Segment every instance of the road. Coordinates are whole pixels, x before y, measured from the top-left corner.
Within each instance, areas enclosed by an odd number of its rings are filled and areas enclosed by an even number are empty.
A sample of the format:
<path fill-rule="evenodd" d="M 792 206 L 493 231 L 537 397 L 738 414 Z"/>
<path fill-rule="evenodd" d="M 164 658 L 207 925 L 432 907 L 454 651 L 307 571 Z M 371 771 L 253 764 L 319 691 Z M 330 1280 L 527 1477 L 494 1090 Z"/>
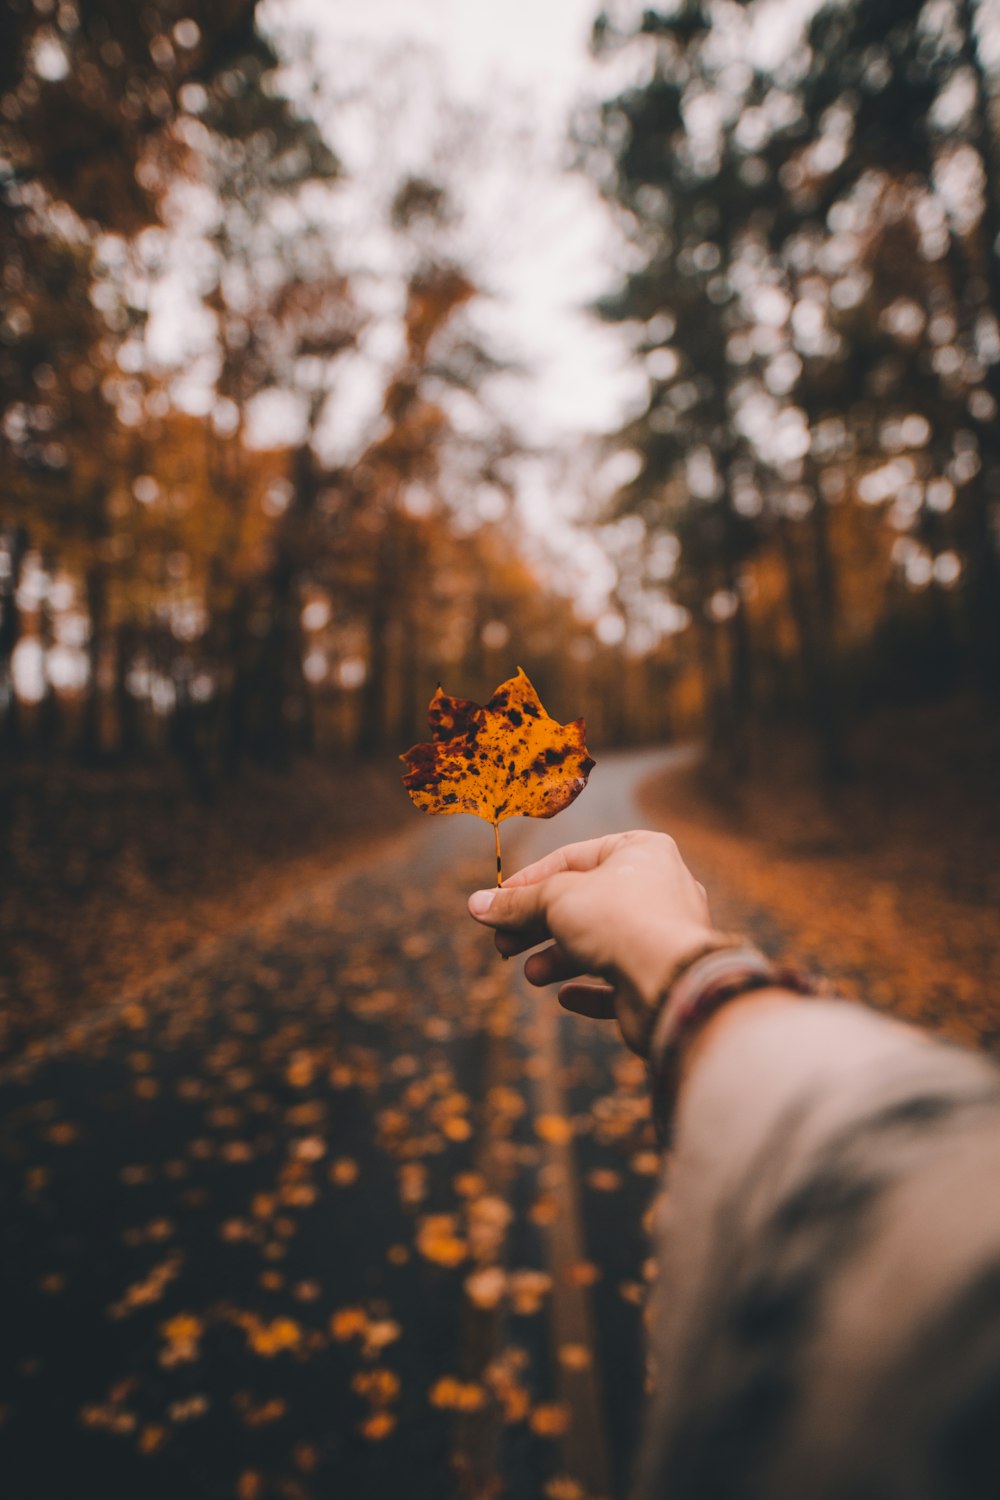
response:
<path fill-rule="evenodd" d="M 491 880 L 493 833 L 474 818 L 415 818 L 401 837 L 187 963 L 0 1080 L 0 1470 L 5 1500 L 42 1500 L 83 1490 L 109 1500 L 264 1500 L 376 1494 L 380 1500 L 567 1499 L 625 1495 L 643 1383 L 641 1328 L 648 1266 L 643 1219 L 657 1186 L 641 1065 L 622 1050 L 611 1028 L 564 1015 L 525 983 L 463 912 L 466 892 Z M 608 757 L 576 804 L 554 821 L 505 824 L 505 866 L 512 869 L 563 842 L 636 824 L 635 786 L 665 760 L 663 753 Z"/>

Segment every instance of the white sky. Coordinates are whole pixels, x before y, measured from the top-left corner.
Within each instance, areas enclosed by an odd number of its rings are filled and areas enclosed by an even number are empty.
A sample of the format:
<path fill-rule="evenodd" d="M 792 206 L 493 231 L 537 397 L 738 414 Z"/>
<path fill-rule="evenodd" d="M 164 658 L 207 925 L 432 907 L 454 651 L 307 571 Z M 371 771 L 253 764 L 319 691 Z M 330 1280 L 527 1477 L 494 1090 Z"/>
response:
<path fill-rule="evenodd" d="M 442 179 L 461 191 L 462 222 L 452 250 L 487 294 L 471 312 L 492 350 L 516 362 L 524 372 L 495 383 L 491 400 L 521 439 L 549 457 L 525 466 L 521 516 L 550 537 L 556 532 L 560 553 L 578 575 L 585 603 L 596 609 L 614 577 L 595 543 L 571 528 L 586 489 L 600 484 L 597 459 L 587 440 L 619 427 L 629 408 L 645 397 L 646 383 L 618 330 L 604 327 L 586 312 L 587 303 L 613 288 L 625 248 L 590 184 L 567 169 L 571 110 L 586 97 L 608 97 L 627 75 L 591 60 L 587 43 L 599 0 L 350 0 L 263 0 L 260 22 L 294 50 L 294 32 L 309 32 L 308 63 L 321 78 L 328 133 L 346 171 L 324 210 L 340 267 L 367 286 L 370 308 L 382 309 L 360 354 L 340 360 L 330 427 L 320 435 L 326 458 L 343 461 L 359 450 L 377 422 L 385 371 L 398 355 L 389 330 L 398 328 L 398 310 L 385 304 L 386 286 L 400 286 L 400 242 L 384 230 L 390 193 L 408 170 Z M 772 62 L 785 50 L 817 0 L 765 0 L 752 43 L 759 62 Z M 276 397 L 262 404 L 258 441 L 289 441 L 295 418 L 287 400 Z M 615 0 L 616 12 L 641 10 L 639 0 Z M 286 86 L 304 87 L 304 72 L 295 68 Z"/>
<path fill-rule="evenodd" d="M 587 182 L 564 171 L 571 106 L 597 75 L 587 49 L 596 0 L 508 0 L 502 7 L 484 0 L 300 0 L 268 0 L 261 14 L 264 25 L 304 24 L 316 32 L 317 53 L 334 86 L 371 65 L 375 53 L 405 52 L 402 70 L 414 85 L 405 103 L 415 166 L 444 128 L 433 109 L 447 97 L 482 113 L 487 132 L 495 131 L 495 147 L 479 142 L 475 172 L 463 206 L 468 219 L 466 243 L 480 264 L 472 266 L 496 297 L 479 315 L 499 333 L 509 352 L 528 363 L 535 378 L 518 386 L 519 424 L 532 441 L 556 443 L 614 427 L 635 385 L 620 338 L 584 313 L 585 304 L 607 288 L 619 242 Z M 350 199 L 350 177 L 364 181 L 382 126 L 391 134 L 392 122 L 354 121 L 349 106 L 331 116 L 331 134 L 346 166 L 348 181 L 340 191 Z M 412 95 L 427 92 L 421 109 Z"/>
<path fill-rule="evenodd" d="M 624 338 L 586 313 L 586 305 L 611 287 L 622 243 L 588 182 L 567 170 L 570 113 L 583 94 L 598 92 L 598 70 L 587 51 L 597 0 L 421 0 L 266 0 L 259 15 L 265 30 L 304 27 L 315 34 L 314 61 L 336 97 L 327 127 L 346 172 L 338 191 L 340 244 L 351 247 L 356 267 L 376 270 L 383 256 L 400 253 L 371 219 L 377 178 L 394 159 L 394 182 L 406 166 L 435 175 L 428 157 L 437 154 L 446 181 L 450 161 L 463 196 L 457 256 L 487 293 L 471 313 L 493 350 L 521 367 L 520 374 L 494 382 L 490 399 L 521 439 L 547 456 L 523 465 L 520 506 L 523 521 L 555 546 L 583 607 L 599 611 L 615 574 L 599 545 L 573 525 L 596 463 L 586 452 L 587 439 L 619 426 L 629 405 L 645 393 L 645 379 L 630 362 Z M 381 386 L 374 364 L 361 360 L 342 378 L 323 446 L 331 460 L 345 456 L 377 414 Z M 461 112 L 476 115 L 470 129 Z"/>
<path fill-rule="evenodd" d="M 588 51 L 597 0 L 388 0 L 265 0 L 260 15 L 265 28 L 304 27 L 316 35 L 316 62 L 334 94 L 378 87 L 392 120 L 342 97 L 330 112 L 330 133 L 347 171 L 341 190 L 344 236 L 373 267 L 379 263 L 380 244 L 361 224 L 371 211 L 369 182 L 386 156 L 409 154 L 417 171 L 435 147 L 448 155 L 448 99 L 480 112 L 483 135 L 464 178 L 466 226 L 463 249 L 474 275 L 496 295 L 477 314 L 504 350 L 528 365 L 528 379 L 511 383 L 514 425 L 540 447 L 579 449 L 580 438 L 616 429 L 630 405 L 645 394 L 645 380 L 629 362 L 623 337 L 586 314 L 586 304 L 613 287 L 624 247 L 589 183 L 566 170 L 570 113 L 582 99 L 606 97 L 623 78 L 620 67 L 595 64 Z M 751 48 L 759 64 L 772 64 L 787 50 L 819 0 L 764 0 L 752 30 Z M 606 0 L 618 20 L 635 19 L 642 0 Z M 341 442 L 346 448 L 353 436 L 349 401 L 341 406 Z M 354 404 L 357 423 L 366 421 L 364 377 L 360 377 Z"/>

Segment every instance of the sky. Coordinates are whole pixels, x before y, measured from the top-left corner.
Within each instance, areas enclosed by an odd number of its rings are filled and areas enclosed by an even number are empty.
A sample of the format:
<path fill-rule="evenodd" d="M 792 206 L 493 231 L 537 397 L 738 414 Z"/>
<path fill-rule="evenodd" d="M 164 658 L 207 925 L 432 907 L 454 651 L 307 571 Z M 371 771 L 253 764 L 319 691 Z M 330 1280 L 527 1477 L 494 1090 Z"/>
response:
<path fill-rule="evenodd" d="M 581 440 L 617 429 L 647 391 L 620 331 L 600 325 L 586 307 L 612 288 L 627 250 L 591 185 L 580 174 L 567 171 L 570 120 L 575 106 L 612 94 L 634 65 L 632 53 L 598 65 L 588 52 L 597 0 L 382 0 L 265 0 L 259 15 L 265 29 L 307 28 L 315 36 L 314 57 L 338 98 L 330 115 L 330 134 L 347 171 L 340 191 L 344 236 L 373 267 L 384 250 L 366 224 L 373 181 L 385 156 L 411 154 L 417 169 L 435 149 L 446 161 L 463 137 L 462 124 L 449 114 L 449 103 L 479 113 L 471 131 L 482 136 L 454 172 L 465 188 L 465 239 L 460 249 L 492 295 L 478 315 L 501 348 L 526 367 L 526 377 L 512 383 L 508 393 L 516 426 L 528 441 L 564 454 L 579 453 Z M 751 42 L 756 62 L 773 65 L 793 42 L 818 0 L 763 0 Z M 356 404 L 340 403 L 341 433 L 329 435 L 332 459 L 357 439 L 352 420 L 361 426 L 369 419 L 364 375 L 359 372 Z M 643 9 L 639 0 L 604 0 L 615 19 L 626 23 Z M 392 101 L 380 117 L 362 97 L 377 77 L 382 99 Z"/>
<path fill-rule="evenodd" d="M 386 57 L 403 78 L 406 125 L 416 162 L 429 148 L 448 149 L 445 99 L 482 115 L 477 127 L 493 142 L 474 150 L 465 203 L 468 248 L 485 269 L 486 284 L 496 300 L 492 315 L 510 347 L 529 365 L 535 378 L 520 392 L 521 414 L 532 440 L 553 442 L 614 427 L 637 386 L 620 339 L 585 313 L 586 305 L 606 289 L 620 243 L 592 188 L 580 176 L 566 172 L 569 116 L 576 100 L 596 86 L 597 71 L 587 53 L 595 0 L 507 0 L 503 7 L 480 0 L 273 0 L 267 0 L 260 14 L 264 26 L 306 25 L 317 34 L 317 54 L 334 82 L 368 70 L 377 56 Z M 388 120 L 371 129 L 371 119 L 344 102 L 330 129 L 347 171 L 346 198 L 350 197 L 352 175 L 363 191 L 376 153 L 384 149 Z"/>
<path fill-rule="evenodd" d="M 534 535 L 586 612 L 600 615 L 616 576 L 605 549 L 578 524 L 599 489 L 601 464 L 590 440 L 615 429 L 646 392 L 646 382 L 619 331 L 599 324 L 587 305 L 610 288 L 624 245 L 590 183 L 568 169 L 570 114 L 583 97 L 608 88 L 588 50 L 596 0 L 509 0 L 502 6 L 477 0 L 264 0 L 259 21 L 281 41 L 299 27 L 314 34 L 309 54 L 334 96 L 327 130 L 346 172 L 335 197 L 339 243 L 351 247 L 358 271 L 376 271 L 384 256 L 398 255 L 372 211 L 384 176 L 387 190 L 407 167 L 426 171 L 429 158 L 462 190 L 462 220 L 454 250 L 486 292 L 470 312 L 490 347 L 517 367 L 516 375 L 492 383 L 491 403 L 536 455 L 519 472 L 519 516 L 528 541 Z M 376 420 L 383 380 L 367 348 L 347 374 L 319 447 L 332 463 L 344 459 Z"/>
<path fill-rule="evenodd" d="M 587 309 L 596 298 L 613 290 L 628 250 L 590 182 L 568 169 L 572 112 L 586 101 L 612 96 L 635 65 L 633 52 L 599 65 L 589 54 L 589 38 L 598 0 L 389 0 L 263 0 L 258 19 L 289 63 L 283 85 L 292 95 L 319 79 L 314 109 L 345 169 L 324 207 L 339 265 L 369 298 L 370 323 L 359 350 L 338 360 L 337 389 L 317 445 L 329 463 L 350 462 L 378 428 L 385 374 L 399 354 L 400 309 L 379 301 L 400 292 L 400 238 L 385 231 L 392 192 L 408 172 L 430 175 L 460 194 L 461 219 L 447 248 L 484 291 L 469 310 L 488 348 L 514 365 L 518 373 L 492 382 L 491 405 L 535 455 L 521 466 L 520 516 L 527 532 L 547 539 L 586 610 L 599 612 L 615 579 L 605 548 L 576 524 L 621 482 L 614 459 L 605 461 L 594 440 L 617 429 L 646 400 L 647 380 L 620 330 L 602 325 Z M 817 0 L 764 0 L 752 43 L 759 62 L 772 63 L 788 46 Z M 289 397 L 274 394 L 261 401 L 255 434 L 260 444 L 295 441 L 295 411 Z M 208 399 L 209 387 L 191 361 L 192 400 Z M 159 320 L 169 351 L 170 331 L 195 325 L 175 315 Z M 612 0 L 615 17 L 625 19 L 642 9 L 634 0 Z M 176 308 L 179 293 L 167 286 L 164 300 Z M 182 278 L 189 257 L 176 258 Z"/>

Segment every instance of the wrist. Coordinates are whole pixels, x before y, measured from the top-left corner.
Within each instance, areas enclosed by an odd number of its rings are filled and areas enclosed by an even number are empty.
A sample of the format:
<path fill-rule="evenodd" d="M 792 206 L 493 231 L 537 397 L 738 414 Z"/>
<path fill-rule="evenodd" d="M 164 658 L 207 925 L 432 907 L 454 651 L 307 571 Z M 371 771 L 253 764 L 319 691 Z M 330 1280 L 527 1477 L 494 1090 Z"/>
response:
<path fill-rule="evenodd" d="M 745 1013 L 745 1001 L 758 996 L 772 1005 L 817 992 L 811 980 L 791 969 L 776 969 L 765 955 L 744 940 L 731 939 L 693 956 L 675 974 L 653 1015 L 645 1051 L 649 1063 L 654 1099 L 654 1122 L 663 1145 L 669 1144 L 677 1094 L 702 1046 L 710 1045 L 712 1035 L 717 1033 L 723 1012 L 729 1012 L 735 1001 L 741 1001 L 739 1009 Z"/>
<path fill-rule="evenodd" d="M 721 931 L 695 923 L 680 929 L 672 925 L 667 930 L 662 922 L 652 922 L 634 934 L 618 967 L 619 976 L 634 994 L 641 1009 L 648 1014 L 658 1011 L 665 995 L 680 972 L 701 954 L 732 944 L 736 940 Z"/>
<path fill-rule="evenodd" d="M 673 924 L 667 929 L 661 921 L 636 926 L 625 937 L 622 958 L 610 976 L 618 994 L 618 1018 L 625 1043 L 642 1058 L 647 1059 L 654 1024 L 675 981 L 693 963 L 705 954 L 743 941 L 694 922 L 682 929 Z"/>

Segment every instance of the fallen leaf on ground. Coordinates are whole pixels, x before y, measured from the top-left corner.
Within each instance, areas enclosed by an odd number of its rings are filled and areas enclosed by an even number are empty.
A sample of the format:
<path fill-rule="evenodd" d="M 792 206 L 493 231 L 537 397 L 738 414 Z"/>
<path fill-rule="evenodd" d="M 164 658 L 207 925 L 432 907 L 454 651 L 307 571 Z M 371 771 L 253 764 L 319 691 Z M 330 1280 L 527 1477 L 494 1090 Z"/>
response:
<path fill-rule="evenodd" d="M 455 1233 L 455 1221 L 453 1215 L 429 1215 L 422 1221 L 417 1234 L 416 1249 L 427 1260 L 446 1267 L 458 1266 L 466 1257 L 468 1249 L 467 1242 Z"/>
<path fill-rule="evenodd" d="M 588 1173 L 586 1179 L 587 1185 L 594 1190 L 604 1192 L 616 1191 L 621 1185 L 621 1176 L 617 1171 L 607 1168 L 595 1168 Z"/>
<path fill-rule="evenodd" d="M 374 1412 L 359 1424 L 359 1431 L 363 1437 L 370 1441 L 381 1441 L 391 1435 L 397 1424 L 397 1418 L 393 1413 L 383 1410 L 379 1410 Z"/>
<path fill-rule="evenodd" d="M 506 1275 L 500 1267 L 490 1266 L 474 1272 L 467 1277 L 464 1283 L 466 1294 L 473 1304 L 482 1309 L 491 1309 L 497 1306 L 503 1296 L 506 1286 Z"/>
<path fill-rule="evenodd" d="M 601 1277 L 601 1270 L 596 1264 L 590 1261 L 581 1260 L 571 1263 L 564 1272 L 564 1279 L 569 1285 L 583 1287 L 592 1285 Z"/>
<path fill-rule="evenodd" d="M 525 1269 L 509 1273 L 507 1280 L 513 1310 L 517 1315 L 530 1316 L 539 1311 L 545 1297 L 552 1288 L 552 1277 L 547 1273 L 531 1269 Z"/>
<path fill-rule="evenodd" d="M 398 1398 L 400 1390 L 400 1379 L 396 1373 L 384 1367 L 376 1367 L 360 1371 L 353 1378 L 351 1384 L 355 1393 L 366 1399 L 375 1407 L 386 1407 Z"/>
<path fill-rule="evenodd" d="M 572 1121 L 561 1115 L 549 1114 L 542 1114 L 535 1119 L 535 1131 L 539 1138 L 550 1144 L 557 1145 L 567 1144 L 574 1137 L 574 1127 Z"/>
<path fill-rule="evenodd" d="M 473 1382 L 463 1382 L 451 1376 L 445 1376 L 438 1380 L 429 1392 L 429 1399 L 432 1405 L 442 1409 L 469 1412 L 480 1410 L 486 1402 L 487 1394 L 482 1386 Z"/>
<path fill-rule="evenodd" d="M 578 1481 L 568 1476 L 562 1475 L 557 1475 L 547 1482 L 544 1488 L 544 1494 L 547 1500 L 587 1500 L 586 1492 Z"/>
<path fill-rule="evenodd" d="M 331 1316 L 330 1331 L 333 1338 L 339 1342 L 345 1342 L 355 1337 L 364 1337 L 368 1327 L 368 1317 L 363 1308 L 352 1306 L 339 1309 Z"/>
<path fill-rule="evenodd" d="M 537 1406 L 531 1414 L 529 1422 L 532 1431 L 539 1436 L 561 1436 L 568 1430 L 570 1419 L 569 1409 L 562 1403 L 544 1403 Z"/>
<path fill-rule="evenodd" d="M 588 1368 L 592 1362 L 591 1353 L 585 1345 L 578 1343 L 565 1343 L 558 1348 L 558 1358 L 563 1367 L 570 1370 L 580 1370 Z"/>

